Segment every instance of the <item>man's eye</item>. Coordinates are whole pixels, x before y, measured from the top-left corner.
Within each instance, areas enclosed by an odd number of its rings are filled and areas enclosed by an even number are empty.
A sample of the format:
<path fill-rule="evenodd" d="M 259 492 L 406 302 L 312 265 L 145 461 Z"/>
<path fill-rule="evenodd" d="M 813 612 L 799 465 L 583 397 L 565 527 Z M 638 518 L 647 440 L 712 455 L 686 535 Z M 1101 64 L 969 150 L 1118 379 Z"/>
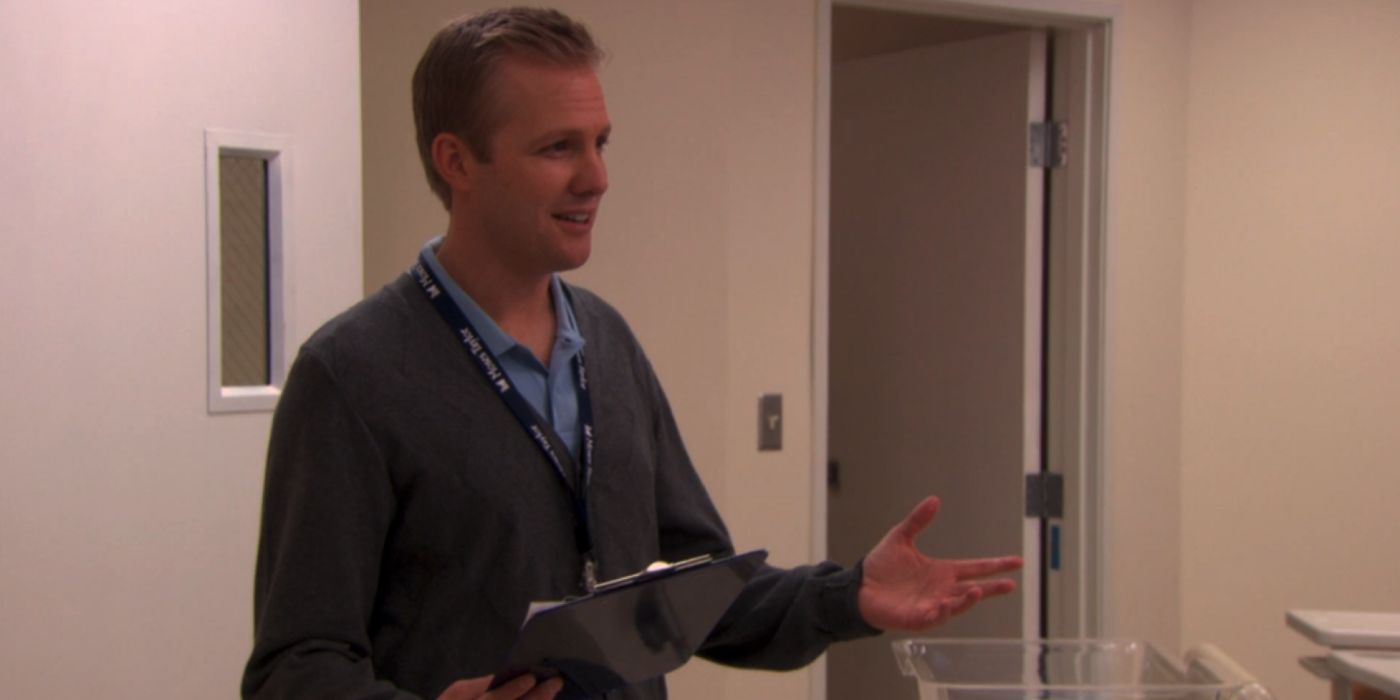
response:
<path fill-rule="evenodd" d="M 548 145 L 542 149 L 542 152 L 548 154 L 560 154 L 567 153 L 571 148 L 569 142 L 565 141 L 558 141 Z"/>
<path fill-rule="evenodd" d="M 607 138 L 599 138 L 596 143 L 595 149 L 601 152 L 605 150 L 609 142 Z"/>

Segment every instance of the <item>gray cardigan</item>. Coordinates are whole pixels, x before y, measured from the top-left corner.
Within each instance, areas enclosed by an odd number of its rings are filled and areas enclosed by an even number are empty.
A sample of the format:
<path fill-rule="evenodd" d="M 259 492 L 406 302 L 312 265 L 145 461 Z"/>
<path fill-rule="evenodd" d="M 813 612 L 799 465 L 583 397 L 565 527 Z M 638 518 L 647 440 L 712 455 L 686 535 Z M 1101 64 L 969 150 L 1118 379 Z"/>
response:
<path fill-rule="evenodd" d="M 491 674 L 503 662 L 530 601 L 577 594 L 580 567 L 569 497 L 552 466 L 524 432 L 411 279 L 405 275 L 326 324 L 303 346 L 291 370 L 275 415 L 269 449 L 255 587 L 255 641 L 241 687 L 246 698 L 433 698 L 454 680 Z M 630 330 L 614 309 L 584 289 L 568 288 L 586 348 L 597 436 L 589 505 L 601 580 L 635 572 L 654 560 L 733 551 L 729 537 L 688 457 L 659 383 Z M 720 663 L 778 669 L 795 668 L 812 661 L 830 642 L 874 633 L 858 615 L 855 601 L 860 572 L 826 564 L 789 570 L 768 567 L 750 583 L 699 653 Z M 664 698 L 664 683 L 661 679 L 611 695 L 618 698 Z"/>

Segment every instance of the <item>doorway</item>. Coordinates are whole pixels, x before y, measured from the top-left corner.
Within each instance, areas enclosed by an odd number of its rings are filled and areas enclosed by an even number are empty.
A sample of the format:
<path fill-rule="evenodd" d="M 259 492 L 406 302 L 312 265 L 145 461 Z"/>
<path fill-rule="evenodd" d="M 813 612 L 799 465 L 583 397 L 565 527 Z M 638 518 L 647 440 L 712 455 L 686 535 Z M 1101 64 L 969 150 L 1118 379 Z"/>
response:
<path fill-rule="evenodd" d="M 933 1 L 927 11 L 890 10 L 863 4 L 825 6 L 830 32 L 826 111 L 828 199 L 818 243 L 817 338 L 818 425 L 828 428 L 815 448 L 830 464 L 815 508 L 829 559 L 851 564 L 925 493 L 942 495 L 945 508 L 919 544 L 925 551 L 948 558 L 1021 552 L 1028 562 L 1017 595 L 987 605 L 930 633 L 942 637 L 1090 636 L 1098 632 L 1097 492 L 1102 321 L 1103 164 L 1108 18 L 1068 18 L 1007 11 L 1004 2 L 980 18 L 959 3 L 956 17 Z M 888 636 L 834 647 L 826 660 L 826 697 L 915 697 L 915 687 L 896 673 Z M 1069 164 L 1051 170 L 1027 163 L 1029 123 L 1049 120 L 1067 122 Z M 1028 514 L 1028 478 L 1044 483 L 1041 474 L 1057 475 L 1065 497 L 1048 513 Z"/>

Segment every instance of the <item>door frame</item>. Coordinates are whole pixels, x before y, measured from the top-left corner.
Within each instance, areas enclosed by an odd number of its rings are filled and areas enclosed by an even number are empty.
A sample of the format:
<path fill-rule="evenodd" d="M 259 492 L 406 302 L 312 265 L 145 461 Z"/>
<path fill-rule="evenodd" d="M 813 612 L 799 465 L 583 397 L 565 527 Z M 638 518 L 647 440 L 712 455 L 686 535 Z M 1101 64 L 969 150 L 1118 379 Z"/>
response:
<path fill-rule="evenodd" d="M 1054 31 L 1053 119 L 1070 121 L 1070 167 L 1050 171 L 1050 234 L 1057 242 L 1056 252 L 1045 251 L 1052 274 L 1046 309 L 1047 377 L 1057 377 L 1045 399 L 1059 420 L 1046 425 L 1046 459 L 1065 479 L 1064 547 L 1075 566 L 1058 575 L 1045 601 L 1052 637 L 1094 637 L 1103 635 L 1105 576 L 1103 536 L 1107 423 L 1103 408 L 1107 377 L 1106 318 L 1106 247 L 1109 241 L 1108 190 L 1110 111 L 1114 57 L 1113 26 L 1120 10 L 1117 0 L 817 0 L 817 83 L 812 342 L 812 559 L 826 560 L 829 391 L 831 55 L 833 4 L 1048 28 Z M 810 667 L 810 700 L 826 699 L 826 668 L 824 656 Z"/>

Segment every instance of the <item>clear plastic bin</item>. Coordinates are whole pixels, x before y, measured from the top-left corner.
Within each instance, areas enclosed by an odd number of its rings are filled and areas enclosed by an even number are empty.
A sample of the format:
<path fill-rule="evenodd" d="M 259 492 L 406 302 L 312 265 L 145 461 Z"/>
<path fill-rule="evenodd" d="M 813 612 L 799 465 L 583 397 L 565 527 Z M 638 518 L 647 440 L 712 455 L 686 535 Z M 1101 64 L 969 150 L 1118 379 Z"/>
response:
<path fill-rule="evenodd" d="M 914 639 L 894 642 L 894 650 L 901 672 L 917 679 L 921 700 L 1227 700 L 1272 700 L 1272 695 L 1214 647 L 1202 647 L 1189 653 L 1184 671 L 1148 644 L 1140 641 L 1061 640 L 954 640 Z"/>

